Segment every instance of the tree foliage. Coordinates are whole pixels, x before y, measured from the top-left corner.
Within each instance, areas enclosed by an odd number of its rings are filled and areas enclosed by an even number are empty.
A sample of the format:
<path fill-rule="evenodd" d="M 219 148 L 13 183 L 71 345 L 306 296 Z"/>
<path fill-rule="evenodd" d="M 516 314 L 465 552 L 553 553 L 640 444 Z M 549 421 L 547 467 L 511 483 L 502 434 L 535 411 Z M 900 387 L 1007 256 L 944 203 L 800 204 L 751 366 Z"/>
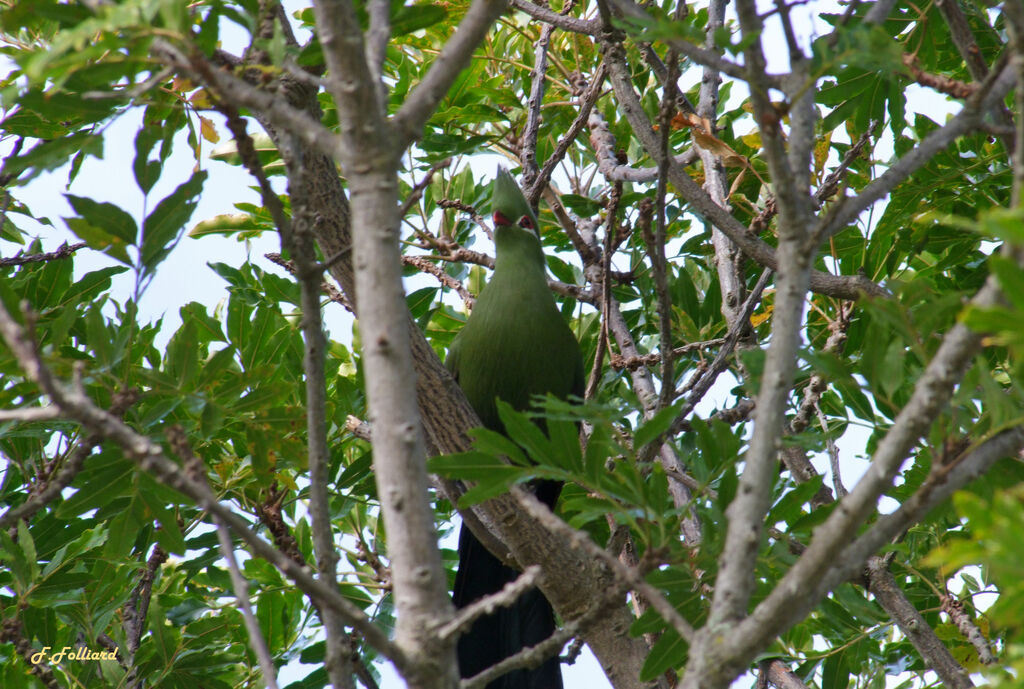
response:
<path fill-rule="evenodd" d="M 5 687 L 277 687 L 277 673 L 294 688 L 375 686 L 386 662 L 412 687 L 456 687 L 453 639 L 468 624 L 446 598 L 455 558 L 437 545 L 459 511 L 486 543 L 534 576 L 560 616 L 560 635 L 547 652 L 573 657 L 587 643 L 615 687 L 724 687 L 746 671 L 778 687 L 970 686 L 972 679 L 1019 687 L 1024 669 L 1024 559 L 1020 553 L 1024 323 L 1024 166 L 1024 10 L 1018 2 L 726 3 L 563 2 L 322 0 L 309 7 L 273 2 L 7 0 L 0 21 L 8 71 L 0 86 L 4 151 L 0 275 L 0 455 L 5 459 L 0 520 L 0 684 Z M 502 408 L 507 437 L 481 429 L 440 362 L 493 264 L 487 239 L 490 180 L 480 155 L 503 155 L 538 208 L 552 286 L 581 343 L 590 377 L 586 401 L 539 400 L 532 413 Z M 210 264 L 226 285 L 221 302 L 180 304 L 178 329 L 139 317 L 138 301 L 175 248 L 213 236 L 280 236 L 282 256 Z M 112 121 L 142 111 L 132 159 L 103 163 L 145 199 L 145 214 L 72 192 L 84 161 L 104 158 Z M 211 219 L 192 216 L 227 164 L 248 170 L 263 201 Z M 59 170 L 72 216 L 53 218 L 19 200 L 26 186 L 54 183 Z M 567 482 L 555 517 L 519 488 L 538 476 Z M 321 309 L 359 313 L 352 338 L 324 341 Z M 85 251 L 105 253 L 110 265 L 75 277 L 74 257 Z M 65 226 L 84 243 L 54 249 L 53 226 Z M 186 146 L 196 167 L 182 173 L 166 163 Z M 111 289 L 120 273 L 134 278 L 130 295 Z M 921 109 L 920 102 L 948 104 L 950 116 Z"/>

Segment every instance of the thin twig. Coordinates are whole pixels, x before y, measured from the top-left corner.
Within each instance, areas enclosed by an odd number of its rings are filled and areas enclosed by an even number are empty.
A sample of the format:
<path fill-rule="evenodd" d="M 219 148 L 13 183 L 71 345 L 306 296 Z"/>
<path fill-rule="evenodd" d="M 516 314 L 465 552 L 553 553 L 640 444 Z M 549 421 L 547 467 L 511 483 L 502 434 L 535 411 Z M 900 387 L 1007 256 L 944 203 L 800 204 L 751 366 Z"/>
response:
<path fill-rule="evenodd" d="M 445 623 L 437 629 L 437 633 L 441 639 L 455 638 L 470 628 L 474 622 L 483 616 L 493 614 L 498 608 L 512 606 L 526 592 L 535 587 L 540 577 L 540 567 L 535 565 L 526 568 L 517 578 L 507 584 L 500 590 L 477 600 L 457 612 L 454 618 Z"/>
<path fill-rule="evenodd" d="M 748 257 L 773 270 L 778 267 L 778 258 L 775 249 L 759 238 L 751 235 L 746 227 L 724 208 L 715 203 L 707 193 L 697 185 L 674 159 L 669 166 L 669 178 L 673 185 L 694 209 L 721 229 Z M 657 138 L 633 87 L 631 75 L 625 62 L 624 50 L 618 43 L 604 43 L 605 62 L 623 112 L 629 121 L 634 132 L 649 154 L 657 149 Z M 880 296 L 888 294 L 884 288 L 861 276 L 838 276 L 818 271 L 811 271 L 811 289 L 816 292 L 847 299 L 858 299 L 864 294 Z M 600 128 L 602 137 L 613 138 L 607 125 L 597 111 L 592 111 L 590 121 L 592 138 Z"/>
<path fill-rule="evenodd" d="M 759 303 L 764 289 L 773 272 L 769 269 L 765 269 L 745 301 L 733 326 L 727 334 L 725 341 L 707 370 L 692 388 L 686 402 L 670 426 L 667 436 L 671 437 L 679 433 L 685 420 L 711 387 L 721 372 L 725 370 L 728 360 L 735 348 L 745 328 L 749 326 L 750 317 Z"/>
<path fill-rule="evenodd" d="M 21 409 L 0 409 L 0 422 L 10 421 L 25 422 L 23 423 L 53 420 L 61 417 L 59 410 L 52 406 L 45 406 L 43 407 L 28 407 Z M 0 521 L 0 527 L 2 527 L 2 521 Z"/>
<path fill-rule="evenodd" d="M 598 66 L 587 89 L 580 98 L 576 109 L 577 115 L 570 126 L 558 141 L 552 154 L 545 162 L 543 167 L 527 185 L 526 197 L 532 207 L 537 203 L 552 174 L 589 119 L 590 112 L 601 94 L 604 77 L 604 64 Z"/>
<path fill-rule="evenodd" d="M 21 265 L 65 259 L 73 256 L 75 252 L 89 245 L 85 242 L 81 242 L 69 245 L 65 242 L 57 249 L 51 252 L 24 255 L 20 253 L 14 257 L 6 258 L 0 258 L 0 268 L 11 266 Z"/>
<path fill-rule="evenodd" d="M 616 578 L 645 598 L 650 606 L 655 609 L 682 638 L 688 640 L 693 638 L 694 630 L 675 608 L 657 589 L 647 582 L 642 572 L 623 564 L 613 555 L 592 541 L 589 535 L 570 526 L 553 514 L 549 508 L 532 495 L 515 487 L 513 491 L 520 505 L 532 516 L 550 530 L 568 539 L 573 545 L 582 549 L 605 564 Z"/>
<path fill-rule="evenodd" d="M 432 165 L 421 180 L 415 184 L 402 204 L 399 215 L 404 218 L 419 200 L 437 172 L 450 166 L 452 162 L 452 158 L 447 158 Z"/>
<path fill-rule="evenodd" d="M 469 292 L 462 283 L 431 262 L 426 257 L 411 255 L 402 255 L 402 263 L 415 268 L 420 271 L 434 276 L 441 284 L 455 291 L 463 301 L 467 308 L 471 309 L 475 303 L 475 299 Z"/>
<path fill-rule="evenodd" d="M 262 673 L 262 679 L 268 689 L 277 689 L 278 685 L 275 667 L 258 622 L 253 613 L 249 599 L 248 583 L 239 568 L 233 549 L 233 545 L 227 527 L 214 517 L 221 555 L 227 566 L 235 595 L 236 604 L 242 615 L 249 639 L 249 646 L 255 651 Z"/>
<path fill-rule="evenodd" d="M 656 366 L 661 360 L 661 352 L 655 352 L 647 354 L 628 357 L 612 354 L 610 362 L 611 367 L 616 370 L 627 370 L 632 371 L 642 367 Z M 720 346 L 726 343 L 727 338 L 716 338 L 709 340 L 689 343 L 672 348 L 672 357 L 677 358 L 689 353 Z"/>
<path fill-rule="evenodd" d="M 527 118 L 521 137 L 521 150 L 520 157 L 523 169 L 522 174 L 524 188 L 531 188 L 539 172 L 536 158 L 536 154 L 541 118 L 541 112 L 546 84 L 546 74 L 548 62 L 548 49 L 551 35 L 554 29 L 552 24 L 544 24 L 541 28 L 539 37 L 535 45 L 534 66 L 531 72 L 531 87 L 527 102 Z M 535 210 L 537 200 L 527 196 L 527 201 Z"/>
<path fill-rule="evenodd" d="M 26 519 L 60 496 L 65 488 L 70 484 L 82 469 L 85 461 L 97 445 L 102 441 L 102 436 L 90 435 L 77 443 L 66 456 L 59 470 L 46 478 L 45 485 L 34 486 L 25 502 L 20 505 L 9 508 L 0 518 L 0 528 L 4 528 L 15 523 L 18 519 Z M 138 399 L 138 392 L 134 390 L 116 393 L 109 410 L 113 414 L 120 416 Z M 61 409 L 54 404 L 47 408 L 56 410 L 56 419 L 64 415 Z"/>

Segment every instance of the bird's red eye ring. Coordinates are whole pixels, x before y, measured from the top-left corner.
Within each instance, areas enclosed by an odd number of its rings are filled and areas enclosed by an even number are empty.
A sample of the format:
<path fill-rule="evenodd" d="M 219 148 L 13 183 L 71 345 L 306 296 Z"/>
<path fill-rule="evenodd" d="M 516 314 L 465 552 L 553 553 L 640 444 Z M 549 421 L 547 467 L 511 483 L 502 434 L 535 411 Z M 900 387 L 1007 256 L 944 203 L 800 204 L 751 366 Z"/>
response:
<path fill-rule="evenodd" d="M 499 211 L 494 211 L 492 216 L 493 222 L 496 226 L 499 225 L 507 226 L 513 224 L 511 220 L 510 220 Z"/>
<path fill-rule="evenodd" d="M 520 219 L 518 223 L 520 227 L 531 230 L 535 229 L 533 220 L 528 216 L 523 215 Z"/>

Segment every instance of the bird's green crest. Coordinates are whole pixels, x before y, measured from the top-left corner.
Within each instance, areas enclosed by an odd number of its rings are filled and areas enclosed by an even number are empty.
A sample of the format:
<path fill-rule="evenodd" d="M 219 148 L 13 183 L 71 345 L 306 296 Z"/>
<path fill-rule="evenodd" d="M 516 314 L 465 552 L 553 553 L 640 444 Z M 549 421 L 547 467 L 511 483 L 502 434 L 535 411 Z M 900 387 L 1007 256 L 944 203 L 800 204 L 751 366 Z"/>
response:
<path fill-rule="evenodd" d="M 510 173 L 503 167 L 499 166 L 492 190 L 492 207 L 493 221 L 496 226 L 506 225 L 515 225 L 531 231 L 539 237 L 539 226 L 536 217 L 527 202 L 520 188 Z"/>

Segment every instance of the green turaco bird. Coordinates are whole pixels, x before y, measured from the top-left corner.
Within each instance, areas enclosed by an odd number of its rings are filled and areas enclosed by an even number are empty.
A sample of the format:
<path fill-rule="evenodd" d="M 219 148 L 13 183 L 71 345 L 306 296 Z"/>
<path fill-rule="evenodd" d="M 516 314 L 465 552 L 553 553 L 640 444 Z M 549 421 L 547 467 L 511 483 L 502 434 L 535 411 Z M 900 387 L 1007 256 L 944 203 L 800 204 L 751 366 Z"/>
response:
<path fill-rule="evenodd" d="M 512 176 L 500 168 L 493 186 L 492 205 L 497 260 L 492 278 L 480 295 L 468 321 L 453 342 L 446 363 L 486 428 L 504 433 L 494 401 L 499 398 L 519 411 L 529 409 L 533 396 L 550 394 L 559 398 L 584 394 L 583 362 L 576 339 L 558 309 L 546 280 L 545 261 L 539 238 L 537 219 Z M 479 619 L 458 641 L 458 659 L 461 677 L 470 678 L 521 649 L 544 641 L 556 629 L 552 608 L 541 592 L 533 588 L 511 605 Z M 459 565 L 454 588 L 454 603 L 461 608 L 484 596 L 496 592 L 518 576 L 518 572 L 502 564 L 463 525 L 459 543 Z M 489 683 L 487 689 L 562 689 L 562 680 L 557 656 L 535 669 L 513 671 Z M 551 481 L 538 481 L 532 486 L 539 499 L 553 508 L 562 485 Z"/>

